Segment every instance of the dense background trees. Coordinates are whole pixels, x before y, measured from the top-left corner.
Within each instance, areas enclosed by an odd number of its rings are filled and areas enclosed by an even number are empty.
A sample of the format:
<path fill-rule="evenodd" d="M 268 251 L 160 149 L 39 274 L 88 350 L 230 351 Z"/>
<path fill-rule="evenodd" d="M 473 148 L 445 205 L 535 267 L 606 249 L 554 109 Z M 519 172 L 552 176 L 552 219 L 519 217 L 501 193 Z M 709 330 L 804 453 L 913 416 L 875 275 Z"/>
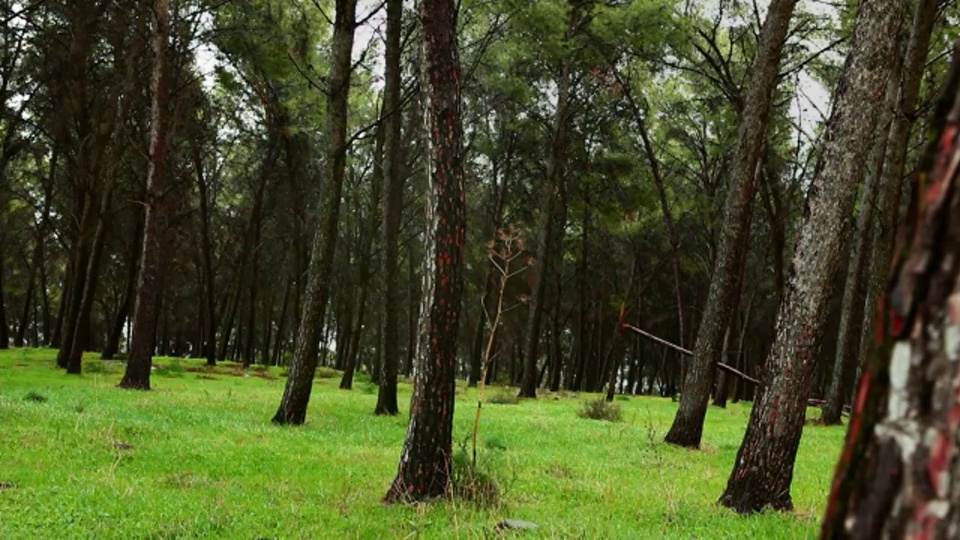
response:
<path fill-rule="evenodd" d="M 788 370 L 804 379 L 791 395 L 799 419 L 806 399 L 827 400 L 826 422 L 837 422 L 866 356 L 874 303 L 885 277 L 905 178 L 911 176 L 944 74 L 958 14 L 955 2 L 911 1 L 899 40 L 885 30 L 891 77 L 873 76 L 852 100 L 841 100 L 867 72 L 851 56 L 864 11 L 875 3 L 622 1 L 560 0 L 482 2 L 463 0 L 456 15 L 462 140 L 457 153 L 465 197 L 462 288 L 445 300 L 461 311 L 443 346 L 456 376 L 477 384 L 487 337 L 494 332 L 489 381 L 517 385 L 524 397 L 562 389 L 681 396 L 681 410 L 668 441 L 697 447 L 710 394 L 718 406 L 764 393 L 750 379 L 714 370 L 718 361 L 769 386 Z M 438 298 L 422 289 L 433 271 L 428 236 L 449 225 L 424 212 L 431 192 L 427 168 L 437 111 L 426 110 L 424 71 L 439 59 L 424 57 L 422 20 L 409 4 L 397 1 L 171 0 L 165 57 L 154 44 L 161 12 L 148 0 L 0 2 L 0 345 L 58 346 L 58 366 L 78 374 L 84 350 L 146 366 L 143 354 L 186 355 L 217 361 L 290 366 L 289 386 L 274 420 L 302 424 L 315 366 L 344 370 L 341 388 L 350 389 L 357 372 L 382 385 L 378 413 L 396 414 L 396 380 L 420 372 L 424 319 Z M 485 246 L 507 226 L 525 232 L 527 271 L 507 284 L 510 309 L 491 330 L 481 305 L 498 287 Z M 870 121 L 858 135 L 857 164 L 830 168 L 837 130 L 823 121 L 851 110 Z M 625 323 L 693 350 L 692 358 L 623 328 Z M 167 72 L 169 95 L 151 86 L 154 72 Z M 808 278 L 817 281 L 817 295 L 800 295 L 797 283 Z M 837 229 L 816 218 L 825 203 Z M 796 347 L 787 327 L 804 329 Z M 787 504 L 767 500 L 737 507 Z"/>

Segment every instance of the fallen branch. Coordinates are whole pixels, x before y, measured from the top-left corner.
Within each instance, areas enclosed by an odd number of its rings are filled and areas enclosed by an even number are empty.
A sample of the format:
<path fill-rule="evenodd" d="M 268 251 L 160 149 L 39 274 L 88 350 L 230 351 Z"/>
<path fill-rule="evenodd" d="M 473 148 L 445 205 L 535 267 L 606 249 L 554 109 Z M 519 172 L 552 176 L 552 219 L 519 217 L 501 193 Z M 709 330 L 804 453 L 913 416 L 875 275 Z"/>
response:
<path fill-rule="evenodd" d="M 648 338 L 656 342 L 673 349 L 685 355 L 689 356 L 693 355 L 692 351 L 679 346 L 633 326 L 625 323 L 624 327 L 638 334 Z M 747 381 L 757 385 L 762 385 L 761 381 L 748 375 L 725 363 L 718 362 L 717 367 L 735 375 Z"/>

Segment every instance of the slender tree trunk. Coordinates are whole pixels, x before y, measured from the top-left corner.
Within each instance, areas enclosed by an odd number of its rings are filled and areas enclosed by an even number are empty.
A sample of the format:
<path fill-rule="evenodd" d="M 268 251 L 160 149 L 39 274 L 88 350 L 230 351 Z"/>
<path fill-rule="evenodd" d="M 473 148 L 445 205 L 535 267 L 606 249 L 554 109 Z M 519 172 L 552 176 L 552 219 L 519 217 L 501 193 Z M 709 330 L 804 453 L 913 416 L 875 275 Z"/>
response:
<path fill-rule="evenodd" d="M 747 430 L 721 503 L 741 513 L 757 512 L 765 508 L 792 509 L 790 489 L 796 453 L 804 422 L 808 394 L 816 358 L 820 348 L 825 320 L 857 189 L 857 183 L 878 120 L 876 112 L 883 105 L 890 61 L 899 42 L 900 22 L 905 12 L 902 0 L 864 0 L 860 3 L 852 48 L 839 84 L 833 112 L 827 126 L 824 148 L 810 190 L 805 217 L 794 254 L 792 272 L 778 316 L 774 341 L 764 366 L 762 395 L 754 405 Z"/>
<path fill-rule="evenodd" d="M 153 39 L 154 62 L 151 88 L 152 92 L 150 157 L 148 172 L 142 250 L 130 349 L 125 373 L 120 383 L 122 389 L 150 390 L 150 375 L 159 305 L 160 282 L 165 258 L 164 250 L 169 204 L 165 193 L 168 180 L 168 149 L 172 128 L 169 110 L 170 91 L 169 86 L 169 61 L 167 49 L 170 29 L 169 12 L 169 0 L 153 0 L 153 13 L 155 20 Z"/>
<path fill-rule="evenodd" d="M 96 230 L 94 204 L 92 196 L 88 192 L 83 199 L 77 235 L 72 250 L 70 272 L 66 281 L 68 285 L 62 304 L 62 317 L 59 324 L 61 330 L 58 334 L 60 345 L 57 357 L 57 365 L 62 368 L 67 368 L 77 324 L 90 254 L 90 250 Z"/>
<path fill-rule="evenodd" d="M 615 393 L 617 378 L 626 347 L 624 335 L 625 326 L 630 317 L 630 308 L 634 306 L 633 299 L 638 296 L 640 287 L 641 257 L 640 250 L 634 245 L 634 260 L 627 290 L 621 305 L 618 320 L 608 350 L 607 361 L 609 365 L 606 401 L 613 402 Z"/>
<path fill-rule="evenodd" d="M 72 339 L 69 343 L 67 359 L 67 374 L 80 374 L 82 370 L 82 354 L 89 345 L 90 331 L 90 317 L 100 278 L 100 267 L 110 219 L 109 210 L 111 204 L 116 177 L 114 174 L 106 183 L 101 203 L 88 259 L 86 262 L 85 279 L 79 290 L 79 295 L 76 318 L 72 335 Z"/>
<path fill-rule="evenodd" d="M 404 178 L 402 167 L 402 147 L 401 130 L 403 116 L 401 106 L 401 45 L 403 0 L 386 0 L 385 76 L 383 129 L 383 172 L 384 176 L 383 217 L 383 255 L 382 260 L 384 291 L 380 307 L 383 319 L 383 340 L 379 343 L 382 356 L 382 369 L 375 414 L 382 415 L 396 415 L 399 411 L 397 400 L 397 386 L 400 361 L 400 338 L 401 290 L 399 278 L 399 232 L 402 218 Z"/>
<path fill-rule="evenodd" d="M 142 250 L 144 219 L 140 209 L 136 208 L 136 227 L 134 235 L 131 239 L 131 248 L 125 287 L 124 296 L 110 332 L 107 343 L 101 356 L 102 359 L 113 359 L 118 350 L 124 327 L 126 324 L 137 293 L 137 288 L 139 273 L 139 261 Z"/>
<path fill-rule="evenodd" d="M 24 296 L 25 300 L 15 341 L 15 347 L 23 347 L 29 320 L 31 303 L 36 304 L 35 286 L 39 270 L 44 263 L 44 244 L 46 240 L 48 222 L 52 197 L 52 189 L 45 189 L 44 206 L 36 232 L 37 236 L 30 265 L 27 290 Z M 2 303 L 2 293 L 0 293 L 0 303 Z M 0 344 L 2 344 L 2 336 L 0 336 Z M 3 253 L 2 247 L 0 253 Z"/>
<path fill-rule="evenodd" d="M 821 534 L 821 539 L 952 538 L 960 537 L 960 470 L 957 404 L 960 399 L 960 350 L 957 346 L 958 310 L 960 299 L 960 194 L 956 164 L 960 156 L 956 135 L 960 122 L 960 47 L 955 47 L 953 68 L 934 121 L 945 122 L 937 145 L 931 145 L 930 162 L 919 176 L 911 218 L 902 230 L 896 251 L 897 258 L 876 327 L 877 346 L 860 382 L 845 443 L 834 479 Z"/>
<path fill-rule="evenodd" d="M 866 361 L 873 341 L 873 319 L 875 315 L 877 299 L 886 284 L 893 246 L 893 235 L 896 225 L 911 130 L 915 122 L 920 88 L 928 54 L 932 31 L 937 18 L 938 0 L 918 0 L 915 7 L 912 26 L 904 60 L 900 94 L 889 135 L 888 148 L 878 195 L 878 206 L 880 213 L 874 221 L 870 251 L 863 324 L 860 338 L 856 381 Z"/>
<path fill-rule="evenodd" d="M 213 260 L 213 249 L 210 230 L 211 213 L 210 209 L 209 192 L 203 166 L 203 161 L 198 143 L 194 149 L 194 164 L 199 194 L 201 234 L 202 268 L 203 278 L 205 318 L 203 349 L 198 352 L 206 358 L 206 365 L 212 367 L 216 365 L 216 338 L 217 320 L 216 316 L 215 279 Z"/>
<path fill-rule="evenodd" d="M 456 351 L 462 287 L 462 252 L 465 235 L 465 211 L 461 138 L 461 75 L 457 50 L 456 3 L 452 0 L 421 0 L 420 12 L 424 64 L 422 74 L 426 122 L 430 135 L 426 153 L 428 179 L 425 266 L 417 366 L 409 423 L 397 473 L 385 497 L 386 502 L 423 500 L 441 496 L 446 493 L 450 479 L 456 371 Z"/>
<path fill-rule="evenodd" d="M 417 348 L 417 324 L 420 314 L 420 309 L 417 301 L 416 276 L 415 263 L 409 248 L 408 250 L 408 275 L 409 279 L 408 288 L 408 296 L 409 300 L 407 326 L 408 339 L 404 369 L 404 374 L 408 376 L 412 375 L 413 371 L 414 358 Z"/>
<path fill-rule="evenodd" d="M 747 252 L 754 194 L 757 188 L 757 167 L 767 130 L 773 96 L 777 86 L 782 52 L 796 0 L 773 0 L 769 6 L 766 18 L 762 26 L 742 112 L 737 147 L 732 161 L 731 182 L 724 211 L 723 225 L 718 252 L 706 305 L 681 393 L 680 405 L 673 423 L 665 438 L 668 443 L 691 448 L 699 447 L 716 364 L 719 360 L 724 334 L 736 301 L 740 294 L 737 284 L 738 271 Z"/>
<path fill-rule="evenodd" d="M 557 107 L 554 115 L 549 154 L 542 185 L 543 195 L 543 203 L 538 229 L 539 235 L 537 253 L 538 271 L 534 273 L 534 281 L 529 302 L 529 314 L 527 322 L 523 355 L 523 372 L 519 393 L 520 397 L 537 398 L 537 365 L 541 332 L 541 324 L 545 303 L 546 284 L 553 257 L 555 234 L 554 229 L 558 198 L 562 176 L 561 168 L 566 149 L 566 144 L 571 73 L 570 58 L 564 58 L 561 64 L 558 85 Z M 574 25 L 579 9 L 570 7 L 571 30 Z"/>
<path fill-rule="evenodd" d="M 377 136 L 377 140 L 375 145 L 374 168 L 371 183 L 370 197 L 366 211 L 367 221 L 364 226 L 365 232 L 361 239 L 358 283 L 357 287 L 361 293 L 358 302 L 357 321 L 353 334 L 347 366 L 349 371 L 345 370 L 340 385 L 340 389 L 352 389 L 353 376 L 359 361 L 360 341 L 363 333 L 366 316 L 368 292 L 371 285 L 373 250 L 373 240 L 378 231 L 381 188 L 383 183 L 383 168 L 382 164 L 385 126 L 381 123 Z M 386 113 L 385 109 L 381 115 L 381 119 Z"/>
<path fill-rule="evenodd" d="M 269 365 L 270 361 L 271 345 L 271 341 L 273 338 L 273 331 L 274 301 L 273 295 L 270 295 L 266 308 L 263 314 L 263 330 L 262 345 L 260 351 L 260 363 L 265 366 Z"/>
<path fill-rule="evenodd" d="M 274 424 L 304 424 L 317 364 L 318 344 L 327 306 L 330 281 L 336 248 L 341 198 L 346 164 L 347 144 L 347 118 L 351 73 L 351 55 L 354 39 L 356 11 L 356 0 L 336 0 L 336 11 L 332 43 L 327 118 L 327 135 L 329 139 L 326 187 L 321 199 L 321 223 L 315 234 L 308 271 L 304 305 L 299 324 L 299 336 L 282 400 L 273 419 Z"/>
<path fill-rule="evenodd" d="M 219 347 L 217 354 L 217 359 L 221 361 L 227 359 L 228 349 L 230 342 L 242 291 L 243 271 L 242 260 L 240 265 L 237 269 L 237 285 L 235 294 L 229 294 L 227 298 L 227 309 L 223 323 L 223 330 L 221 333 Z"/>
<path fill-rule="evenodd" d="M 280 365 L 280 361 L 283 355 L 285 347 L 289 301 L 292 290 L 295 285 L 293 280 L 288 280 L 284 295 L 280 313 L 279 315 L 274 348 L 271 363 L 273 365 Z"/>
<path fill-rule="evenodd" d="M 6 310 L 4 300 L 4 258 L 6 254 L 4 243 L 5 243 L 5 235 L 0 231 L 0 350 L 9 349 L 9 331 L 6 314 Z M 0 222 L 1 227 L 6 225 Z"/>

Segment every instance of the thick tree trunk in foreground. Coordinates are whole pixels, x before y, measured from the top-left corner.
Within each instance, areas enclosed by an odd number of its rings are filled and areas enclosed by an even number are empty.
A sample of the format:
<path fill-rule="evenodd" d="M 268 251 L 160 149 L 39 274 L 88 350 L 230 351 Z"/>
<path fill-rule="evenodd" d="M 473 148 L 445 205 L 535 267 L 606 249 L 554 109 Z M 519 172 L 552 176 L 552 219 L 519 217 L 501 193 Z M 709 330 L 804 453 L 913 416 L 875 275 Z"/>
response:
<path fill-rule="evenodd" d="M 455 395 L 457 333 L 461 300 L 462 256 L 465 216 L 461 141 L 462 133 L 460 113 L 461 79 L 456 36 L 456 3 L 452 0 L 421 0 L 420 18 L 423 37 L 423 86 L 429 141 L 426 154 L 428 170 L 426 265 L 415 380 L 410 419 L 397 474 L 385 498 L 386 503 L 423 500 L 445 495 L 450 481 L 452 450 L 452 429 Z"/>
<path fill-rule="evenodd" d="M 337 0 L 332 46 L 327 118 L 327 132 L 329 139 L 326 187 L 322 195 L 320 216 L 322 221 L 315 234 L 308 271 L 305 299 L 299 325 L 299 333 L 282 401 L 272 421 L 278 424 L 304 424 L 317 363 L 318 344 L 325 317 L 338 231 L 340 204 L 346 164 L 347 118 L 351 72 L 351 54 L 356 23 L 356 0 Z"/>
<path fill-rule="evenodd" d="M 948 120 L 939 141 L 935 163 L 919 174 L 911 219 L 902 230 L 890 286 L 878 314 L 877 345 L 861 379 L 842 456 L 838 464 L 820 538 L 884 539 L 889 538 L 960 538 L 960 419 L 956 409 L 960 396 L 960 246 L 960 190 L 957 185 L 960 156 L 957 133 L 960 128 L 959 49 L 955 49 L 952 76 L 934 121 Z"/>
<path fill-rule="evenodd" d="M 170 29 L 169 12 L 169 0 L 154 0 L 153 11 L 155 22 L 153 41 L 154 60 L 152 85 L 151 136 L 151 149 L 147 184 L 142 249 L 140 260 L 139 277 L 133 319 L 131 344 L 125 373 L 119 386 L 126 389 L 150 390 L 150 375 L 158 314 L 160 281 L 164 264 L 164 238 L 166 234 L 168 207 L 166 196 L 168 169 L 168 148 L 172 128 L 168 104 L 170 96 L 169 79 L 169 61 L 167 49 Z"/>
<path fill-rule="evenodd" d="M 689 369 L 683 382 L 680 405 L 672 425 L 665 438 L 668 443 L 693 448 L 699 447 L 716 364 L 720 359 L 724 335 L 740 293 L 738 283 L 738 271 L 747 252 L 754 195 L 757 189 L 757 168 L 767 130 L 773 96 L 777 85 L 782 52 L 796 0 L 772 0 L 760 34 L 756 58 L 753 64 L 742 113 L 737 148 L 732 162 L 731 183 L 727 197 L 718 252 L 703 318 L 699 328 Z"/>
<path fill-rule="evenodd" d="M 777 319 L 775 338 L 764 367 L 763 390 L 752 411 L 749 424 L 726 489 L 719 502 L 741 513 L 753 513 L 765 508 L 792 509 L 790 490 L 796 453 L 804 423 L 808 394 L 814 366 L 820 347 L 835 274 L 839 266 L 844 238 L 848 229 L 860 174 L 877 122 L 877 111 L 883 104 L 893 48 L 899 45 L 900 22 L 904 14 L 904 2 L 900 0 L 862 0 L 854 31 L 854 41 L 836 94 L 834 110 L 828 123 L 824 147 L 810 191 L 806 213 L 793 258 L 792 271 Z"/>
<path fill-rule="evenodd" d="M 859 211 L 853 245 L 849 259 L 842 300 L 841 317 L 833 366 L 821 420 L 824 425 L 840 425 L 843 407 L 844 389 L 849 385 L 853 363 L 858 357 L 861 332 L 856 322 L 866 323 L 863 310 L 868 264 L 867 257 L 871 242 L 875 208 L 879 192 L 887 148 L 888 137 L 894 110 L 900 90 L 902 59 L 902 48 L 899 43 L 894 48 L 893 66 L 887 82 L 886 100 L 881 110 L 877 131 L 880 135 L 873 143 L 867 180 L 859 196 Z"/>

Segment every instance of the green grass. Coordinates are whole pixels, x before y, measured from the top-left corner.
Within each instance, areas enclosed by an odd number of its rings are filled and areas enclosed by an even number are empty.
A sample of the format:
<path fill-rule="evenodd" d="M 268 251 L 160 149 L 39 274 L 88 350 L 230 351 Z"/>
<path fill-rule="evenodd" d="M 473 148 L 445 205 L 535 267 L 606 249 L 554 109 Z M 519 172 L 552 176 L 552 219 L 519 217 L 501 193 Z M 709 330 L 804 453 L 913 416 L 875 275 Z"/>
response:
<path fill-rule="evenodd" d="M 285 384 L 278 369 L 243 374 L 236 365 L 225 365 L 212 373 L 190 371 L 201 365 L 194 360 L 156 359 L 164 369 L 154 373 L 152 393 L 117 390 L 123 364 L 87 359 L 85 376 L 68 376 L 53 368 L 53 350 L 14 350 L 0 354 L 0 538 L 414 538 L 487 538 L 498 521 L 510 517 L 538 523 L 539 530 L 516 535 L 533 538 L 814 538 L 843 434 L 842 428 L 807 427 L 801 446 L 792 490 L 797 511 L 740 517 L 717 505 L 748 419 L 749 408 L 737 405 L 708 412 L 702 452 L 685 451 L 661 443 L 677 405 L 666 398 L 634 398 L 620 402 L 623 420 L 615 423 L 578 418 L 582 402 L 596 396 L 582 395 L 484 407 L 481 442 L 504 491 L 499 505 L 488 509 L 460 501 L 411 506 L 385 506 L 380 503 L 396 469 L 407 417 L 385 418 L 372 415 L 376 392 L 337 390 L 337 378 L 317 378 L 305 427 L 283 428 L 269 424 Z M 454 438 L 461 439 L 470 434 L 475 392 L 459 389 Z M 401 384 L 401 403 L 405 414 L 411 388 Z"/>

